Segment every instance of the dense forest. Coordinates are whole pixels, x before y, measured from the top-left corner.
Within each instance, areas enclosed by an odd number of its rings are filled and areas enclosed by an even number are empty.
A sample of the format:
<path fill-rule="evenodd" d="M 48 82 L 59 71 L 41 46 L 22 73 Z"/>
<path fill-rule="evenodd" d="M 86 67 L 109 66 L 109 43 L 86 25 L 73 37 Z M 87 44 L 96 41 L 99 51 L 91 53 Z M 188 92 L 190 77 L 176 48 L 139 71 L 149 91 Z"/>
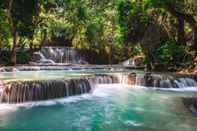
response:
<path fill-rule="evenodd" d="M 134 56 L 142 56 L 145 58 L 144 63 L 148 69 L 168 69 L 173 68 L 195 66 L 197 61 L 196 57 L 197 51 L 197 0 L 30 0 L 0 0 L 0 49 L 1 59 L 7 60 L 10 65 L 15 65 L 21 59 L 28 59 L 35 50 L 39 50 L 43 46 L 66 46 L 90 50 L 108 56 L 108 64 L 118 63 Z M 17 48 L 24 49 L 28 49 L 28 54 L 21 54 L 16 51 Z M 2 52 L 6 49 L 10 52 L 7 54 Z"/>

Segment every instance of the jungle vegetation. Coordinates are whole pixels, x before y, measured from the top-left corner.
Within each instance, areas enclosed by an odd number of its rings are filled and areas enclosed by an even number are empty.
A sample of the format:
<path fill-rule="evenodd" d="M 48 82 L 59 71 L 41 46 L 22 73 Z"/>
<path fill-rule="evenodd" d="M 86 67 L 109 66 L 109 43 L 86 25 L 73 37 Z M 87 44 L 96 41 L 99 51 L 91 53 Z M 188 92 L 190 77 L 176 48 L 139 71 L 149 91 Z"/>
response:
<path fill-rule="evenodd" d="M 106 54 L 109 64 L 121 62 L 133 56 L 140 55 L 145 57 L 144 63 L 148 69 L 152 69 L 175 66 L 176 67 L 194 64 L 197 52 L 197 0 L 30 0 L 0 0 L 0 51 L 6 48 L 11 53 L 7 56 L 7 60 L 11 66 L 17 64 L 17 59 L 24 59 L 25 55 L 28 59 L 31 55 L 17 54 L 16 48 L 28 48 L 30 54 L 44 46 L 66 46 L 85 49 L 93 51 L 99 54 Z"/>

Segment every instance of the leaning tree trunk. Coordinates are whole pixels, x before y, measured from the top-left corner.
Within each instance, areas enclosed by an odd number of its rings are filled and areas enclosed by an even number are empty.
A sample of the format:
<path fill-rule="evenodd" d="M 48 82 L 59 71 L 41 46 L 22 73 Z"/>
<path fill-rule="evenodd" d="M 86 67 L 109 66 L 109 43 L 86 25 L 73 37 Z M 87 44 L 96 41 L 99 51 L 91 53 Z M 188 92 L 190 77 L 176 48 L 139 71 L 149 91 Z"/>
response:
<path fill-rule="evenodd" d="M 192 48 L 195 50 L 197 50 L 197 20 L 196 22 L 195 17 L 190 14 L 186 14 L 176 11 L 175 7 L 172 5 L 168 5 L 168 11 L 174 16 L 178 18 L 182 18 L 183 19 L 187 22 L 188 22 L 191 27 L 193 31 L 193 35 L 194 33 L 193 38 L 194 38 L 193 40 L 193 44 Z"/>
<path fill-rule="evenodd" d="M 177 42 L 180 44 L 186 45 L 185 34 L 185 30 L 184 29 L 185 23 L 183 18 L 181 17 L 179 17 L 177 18 L 178 22 L 177 36 Z"/>

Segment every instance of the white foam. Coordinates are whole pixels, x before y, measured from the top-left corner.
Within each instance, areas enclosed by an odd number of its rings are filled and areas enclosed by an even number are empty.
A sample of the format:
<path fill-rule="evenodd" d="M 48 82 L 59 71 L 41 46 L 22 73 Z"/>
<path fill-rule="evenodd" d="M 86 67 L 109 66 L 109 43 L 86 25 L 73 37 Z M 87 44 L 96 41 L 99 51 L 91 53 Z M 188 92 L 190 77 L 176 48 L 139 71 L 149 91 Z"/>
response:
<path fill-rule="evenodd" d="M 106 97 L 112 94 L 117 93 L 120 91 L 122 91 L 127 89 L 132 86 L 120 84 L 99 84 L 97 85 L 96 86 L 96 87 L 92 93 L 93 96 L 100 97 Z"/>
<path fill-rule="evenodd" d="M 47 100 L 31 102 L 28 102 L 16 104 L 0 104 L 0 111 L 14 111 L 18 109 L 20 107 L 30 108 L 38 106 L 51 106 L 59 104 L 63 104 L 77 102 L 83 100 L 92 99 L 94 97 L 106 97 L 113 92 L 118 92 L 118 90 L 122 90 L 121 85 L 119 84 L 101 84 L 97 85 L 94 91 L 92 91 L 92 93 L 80 95 L 78 96 L 73 96 L 62 98 Z"/>
<path fill-rule="evenodd" d="M 126 121 L 125 120 L 125 124 L 133 126 L 142 126 L 143 124 L 136 121 L 130 120 Z"/>
<path fill-rule="evenodd" d="M 42 101 L 28 102 L 16 104 L 0 104 L 0 113 L 8 112 L 12 112 L 17 111 L 17 109 L 22 107 L 25 108 L 29 109 L 29 108 L 41 106 L 51 106 L 60 104 L 64 105 L 63 104 L 76 102 L 87 99 L 91 99 L 92 97 L 92 95 L 88 94 L 83 94 L 85 95 L 77 96 L 73 96 L 64 98 L 56 99 Z"/>
<path fill-rule="evenodd" d="M 196 87 L 178 88 L 149 88 L 141 86 L 134 86 L 122 84 L 99 84 L 94 86 L 96 86 L 92 92 L 88 94 L 84 94 L 79 96 L 72 96 L 59 99 L 46 100 L 44 101 L 29 102 L 17 104 L 0 104 L 0 112 L 4 111 L 14 111 L 18 109 L 20 107 L 30 108 L 38 106 L 51 106 L 59 104 L 63 104 L 77 102 L 83 100 L 92 99 L 96 97 L 107 97 L 115 93 L 117 94 L 121 91 L 128 91 L 128 89 L 133 89 L 137 90 L 144 89 L 150 90 L 148 89 L 154 89 L 170 91 L 183 91 L 181 92 L 188 91 L 197 91 L 197 89 Z M 138 110 L 137 108 L 136 110 Z"/>
<path fill-rule="evenodd" d="M 124 86 L 127 87 L 131 87 L 135 89 L 148 89 L 152 90 L 150 89 L 157 90 L 170 91 L 185 92 L 197 92 L 197 87 L 190 87 L 176 88 L 164 88 L 152 87 L 138 86 L 135 85 L 131 86 Z"/>
<path fill-rule="evenodd" d="M 141 112 L 144 112 L 146 110 L 140 107 L 134 107 L 134 110 Z"/>
<path fill-rule="evenodd" d="M 39 106 L 51 106 L 59 104 L 63 104 L 77 102 L 81 100 L 90 99 L 92 96 L 89 94 L 82 94 L 84 95 L 76 96 L 72 96 L 63 98 L 48 100 L 43 101 L 29 102 L 18 104 L 14 104 L 18 107 L 24 107 L 29 108 Z"/>
<path fill-rule="evenodd" d="M 187 87 L 183 88 L 151 88 L 154 89 L 158 90 L 171 91 L 184 92 L 197 92 L 197 87 Z"/>
<path fill-rule="evenodd" d="M 0 104 L 0 113 L 11 112 L 13 112 L 17 110 L 16 106 L 15 105 L 5 104 Z"/>

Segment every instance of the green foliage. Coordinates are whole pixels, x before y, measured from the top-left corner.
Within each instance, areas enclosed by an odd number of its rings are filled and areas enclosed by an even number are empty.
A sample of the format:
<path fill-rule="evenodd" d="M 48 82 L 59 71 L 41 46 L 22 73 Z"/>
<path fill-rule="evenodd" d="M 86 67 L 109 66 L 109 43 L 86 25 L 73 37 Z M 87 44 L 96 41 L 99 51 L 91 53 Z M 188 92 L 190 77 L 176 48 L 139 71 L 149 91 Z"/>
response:
<path fill-rule="evenodd" d="M 9 43 L 9 39 L 11 36 L 9 24 L 7 20 L 6 19 L 5 13 L 3 9 L 1 7 L 0 10 L 0 48 L 4 47 L 8 47 L 11 46 L 7 43 Z"/>
<path fill-rule="evenodd" d="M 17 57 L 17 63 L 20 64 L 28 64 L 31 59 L 31 54 L 29 52 L 17 51 L 16 55 Z M 3 51 L 0 53 L 1 61 L 4 62 L 0 64 L 2 64 L 9 65 L 10 61 L 11 52 L 9 51 Z"/>
<path fill-rule="evenodd" d="M 16 26 L 18 39 L 17 44 L 19 45 L 26 44 L 26 47 L 30 47 L 31 44 L 38 45 L 45 43 L 56 43 L 61 42 L 67 46 L 67 45 L 80 48 L 86 48 L 101 54 L 110 55 L 111 51 L 113 53 L 112 57 L 119 62 L 135 55 L 146 53 L 148 49 L 141 49 L 141 44 L 145 33 L 150 24 L 155 24 L 160 25 L 168 34 L 173 40 L 162 42 L 161 47 L 154 51 L 153 54 L 154 60 L 151 56 L 147 56 L 152 63 L 168 64 L 177 63 L 175 61 L 182 62 L 179 56 L 185 56 L 186 52 L 185 51 L 191 44 L 191 35 L 195 28 L 191 27 L 190 23 L 184 19 L 185 37 L 189 37 L 185 45 L 177 45 L 178 24 L 177 13 L 192 17 L 194 20 L 192 26 L 196 26 L 196 18 L 197 0 L 29 0 L 13 0 L 11 11 L 11 16 L 14 23 L 10 22 L 8 4 L 10 0 L 0 0 L 0 47 L 11 47 L 13 39 L 12 30 L 12 26 Z M 17 53 L 17 59 L 21 61 L 23 56 Z M 171 12 L 170 8 L 174 8 L 175 14 Z M 26 61 L 29 56 L 25 56 Z M 196 50 L 192 49 L 190 50 L 194 51 Z"/>
<path fill-rule="evenodd" d="M 92 44 L 92 46 L 98 46 L 98 44 L 100 41 L 100 37 L 97 36 L 102 36 L 103 34 L 103 28 L 101 24 L 97 23 L 92 23 L 87 26 L 86 35 L 87 39 L 90 44 Z"/>
<path fill-rule="evenodd" d="M 150 17 L 147 14 L 144 3 L 139 1 L 124 0 L 126 1 L 121 1 L 119 5 L 118 5 L 119 23 L 121 28 L 121 32 L 123 33 L 124 38 L 123 38 L 125 43 L 138 43 L 139 39 L 141 39 L 142 34 L 143 36 L 144 29 L 151 21 Z"/>
<path fill-rule="evenodd" d="M 157 49 L 153 52 L 154 58 L 155 63 L 161 65 L 159 64 L 165 65 L 167 66 L 175 64 L 176 65 L 180 63 L 185 62 L 186 58 L 188 54 L 187 53 L 183 46 L 178 45 L 176 41 L 172 40 L 168 40 L 163 42 L 162 43 L 161 47 Z"/>
<path fill-rule="evenodd" d="M 17 63 L 20 64 L 28 64 L 28 63 L 31 59 L 31 54 L 27 52 L 17 52 L 16 57 L 17 55 Z"/>
<path fill-rule="evenodd" d="M 34 20 L 34 17 L 36 17 L 38 9 L 39 0 L 33 0 L 29 1 L 21 0 L 14 0 L 12 5 L 11 16 L 12 14 L 13 23 L 16 25 L 18 33 L 20 36 L 24 36 L 30 38 L 31 38 L 34 33 L 34 31 L 36 24 Z"/>

